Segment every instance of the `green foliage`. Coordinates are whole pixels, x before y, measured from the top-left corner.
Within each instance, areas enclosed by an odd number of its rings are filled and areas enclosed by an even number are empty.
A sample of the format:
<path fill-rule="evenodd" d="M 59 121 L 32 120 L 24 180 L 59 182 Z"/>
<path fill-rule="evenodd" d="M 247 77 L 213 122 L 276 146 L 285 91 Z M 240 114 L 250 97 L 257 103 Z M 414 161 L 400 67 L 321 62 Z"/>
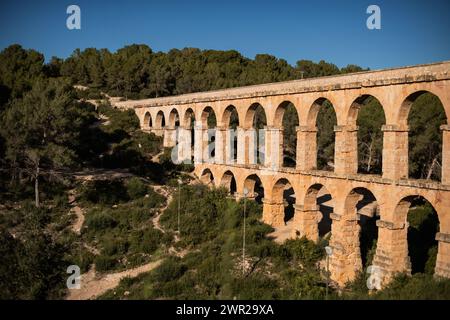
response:
<path fill-rule="evenodd" d="M 106 213 L 100 212 L 101 213 L 97 213 L 89 215 L 86 220 L 86 226 L 91 230 L 94 232 L 107 229 L 112 228 L 117 225 L 117 223 L 112 216 Z"/>
<path fill-rule="evenodd" d="M 253 266 L 243 277 L 239 262 L 242 253 L 243 201 L 239 203 L 227 198 L 227 192 L 223 189 L 210 190 L 203 186 L 183 186 L 180 199 L 181 207 L 181 241 L 176 245 L 180 248 L 191 248 L 190 253 L 182 259 L 174 257 L 167 258 L 158 268 L 136 281 L 122 282 L 117 292 L 131 291 L 130 298 L 212 299 L 248 299 L 321 298 L 324 294 L 324 285 L 316 266 L 322 255 L 323 249 L 305 239 L 292 240 L 281 246 L 274 243 L 266 235 L 274 229 L 259 222 L 261 215 L 261 206 L 253 201 L 246 201 L 247 230 L 246 241 L 247 258 Z M 178 200 L 176 196 L 160 219 L 166 230 L 177 230 L 177 220 Z M 103 298 L 114 298 L 108 292 Z"/>
<path fill-rule="evenodd" d="M 318 129 L 317 138 L 317 165 L 318 169 L 328 170 L 333 169 L 334 161 L 334 156 L 335 138 L 334 127 L 337 123 L 336 114 L 332 105 L 327 99 L 323 104 L 318 113 L 317 118 L 317 125 Z"/>
<path fill-rule="evenodd" d="M 437 241 L 435 240 L 435 236 L 439 229 L 439 221 L 435 211 L 429 202 L 421 203 L 423 200 L 418 203 L 418 205 L 410 209 L 407 217 L 409 225 L 408 232 L 408 242 L 409 254 L 412 266 L 412 273 L 420 272 L 421 273 L 426 272 L 430 274 L 434 274 L 434 268 L 436 260 L 437 250 Z"/>
<path fill-rule="evenodd" d="M 0 269 L 0 299 L 53 299 L 61 297 L 64 286 L 65 272 L 68 265 L 64 259 L 64 246 L 56 241 L 46 230 L 47 225 L 53 221 L 53 211 L 34 208 L 33 206 L 29 205 L 25 208 L 13 213 L 21 217 L 15 224 L 16 232 L 14 239 L 6 229 L 3 221 L 0 227 L 0 254 L 2 258 Z"/>
<path fill-rule="evenodd" d="M 138 178 L 136 177 L 132 177 L 134 178 L 129 179 L 126 184 L 127 193 L 130 199 L 137 199 L 142 197 L 146 195 L 148 190 L 147 186 Z"/>
<path fill-rule="evenodd" d="M 89 208 L 85 214 L 86 218 L 82 230 L 82 238 L 93 247 L 97 247 L 100 251 L 100 256 L 96 257 L 101 265 L 99 271 L 115 270 L 146 263 L 157 250 L 171 244 L 172 240 L 164 236 L 161 231 L 154 229 L 150 220 L 157 208 L 161 207 L 165 200 L 163 196 L 157 193 L 137 178 L 131 178 L 124 181 L 97 181 L 83 187 L 85 191 L 81 195 L 84 200 L 83 206 Z M 108 196 L 108 187 L 111 183 L 115 185 Z M 106 190 L 99 190 L 97 182 L 104 186 Z M 92 192 L 96 193 L 94 197 L 86 197 Z"/>
<path fill-rule="evenodd" d="M 115 257 L 106 256 L 104 255 L 99 255 L 101 256 L 97 256 L 94 261 L 95 262 L 96 270 L 99 270 L 97 271 L 102 272 L 107 271 L 112 269 L 116 266 L 117 262 L 117 261 Z"/>
<path fill-rule="evenodd" d="M 383 108 L 377 99 L 369 98 L 364 103 L 358 114 L 357 125 L 359 127 L 358 134 L 358 171 L 365 173 L 372 173 L 381 174 L 382 170 L 382 159 L 383 137 L 381 128 L 386 122 Z"/>
<path fill-rule="evenodd" d="M 409 173 L 410 177 L 420 179 L 430 179 L 440 180 L 441 175 L 442 151 L 442 133 L 439 126 L 446 123 L 446 116 L 441 102 L 438 97 L 429 93 L 425 93 L 416 99 L 411 108 L 408 119 L 408 123 L 410 128 L 409 135 Z"/>
<path fill-rule="evenodd" d="M 80 191 L 80 200 L 94 203 L 103 204 L 110 204 L 108 205 L 116 204 L 120 202 L 124 202 L 129 200 L 129 196 L 127 190 L 122 181 L 118 180 L 95 180 L 86 182 L 82 187 Z"/>

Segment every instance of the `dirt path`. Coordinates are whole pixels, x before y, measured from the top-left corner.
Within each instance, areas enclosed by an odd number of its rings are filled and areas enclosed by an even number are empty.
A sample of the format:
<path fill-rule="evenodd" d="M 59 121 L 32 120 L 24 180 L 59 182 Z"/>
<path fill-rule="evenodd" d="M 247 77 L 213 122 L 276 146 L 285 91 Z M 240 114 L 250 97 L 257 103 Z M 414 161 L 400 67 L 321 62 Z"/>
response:
<path fill-rule="evenodd" d="M 154 191 L 162 195 L 166 198 L 166 202 L 165 206 L 159 209 L 152 219 L 152 221 L 154 228 L 159 230 L 163 233 L 167 232 L 162 228 L 160 224 L 160 220 L 162 213 L 166 210 L 173 198 L 172 194 L 163 186 L 159 185 L 154 185 L 156 186 L 153 186 Z"/>
<path fill-rule="evenodd" d="M 139 267 L 120 272 L 102 275 L 98 275 L 95 270 L 95 266 L 90 269 L 87 273 L 81 275 L 81 289 L 71 289 L 66 299 L 69 300 L 87 300 L 94 299 L 109 290 L 114 288 L 119 285 L 120 280 L 126 277 L 135 277 L 142 273 L 148 272 L 159 266 L 162 260 L 148 263 Z"/>
<path fill-rule="evenodd" d="M 76 233 L 76 234 L 80 234 L 81 228 L 83 224 L 85 219 L 84 214 L 84 212 L 76 203 L 75 189 L 69 191 L 69 204 L 73 205 L 74 206 L 70 209 L 70 213 L 74 213 L 76 215 L 76 219 L 74 223 L 71 226 L 72 231 Z"/>
<path fill-rule="evenodd" d="M 154 228 L 159 230 L 164 233 L 166 233 L 166 232 L 162 227 L 160 224 L 160 219 L 162 214 L 167 208 L 173 199 L 173 197 L 172 193 L 168 189 L 163 186 L 153 186 L 154 190 L 162 195 L 166 197 L 167 201 L 165 206 L 159 210 L 158 210 L 157 214 L 153 217 L 152 221 Z M 182 258 L 183 257 L 188 253 L 188 250 L 186 249 L 179 251 L 172 245 L 168 250 L 169 252 L 170 253 Z M 180 238 L 178 232 L 174 233 L 174 242 L 176 243 L 180 241 Z"/>
<path fill-rule="evenodd" d="M 94 299 L 109 290 L 114 288 L 119 284 L 120 280 L 126 277 L 135 277 L 142 273 L 148 272 L 159 266 L 163 259 L 143 265 L 142 266 L 116 273 L 102 274 L 97 274 L 94 264 L 87 273 L 81 275 L 81 288 L 69 290 L 66 300 L 85 300 Z M 165 186 L 157 185 L 152 187 L 155 191 L 166 198 L 166 202 L 164 206 L 160 208 L 152 219 L 152 223 L 154 227 L 164 233 L 167 233 L 162 227 L 160 223 L 161 216 L 173 199 L 172 190 Z M 85 219 L 83 209 L 78 206 L 76 202 L 75 190 L 69 191 L 69 203 L 73 206 L 70 211 L 76 214 L 77 218 L 70 228 L 79 235 Z M 90 180 L 94 178 L 98 178 L 98 172 L 88 172 L 84 174 L 80 174 L 78 178 L 84 180 Z M 188 251 L 187 249 L 179 251 L 172 245 L 168 250 L 170 253 L 180 257 L 184 257 Z M 98 254 L 98 250 L 85 244 L 89 251 Z M 127 172 L 115 172 L 115 174 L 121 176 L 130 174 Z M 179 241 L 179 235 L 175 233 L 174 238 L 175 243 Z M 110 172 L 100 172 L 102 177 L 112 173 Z"/>

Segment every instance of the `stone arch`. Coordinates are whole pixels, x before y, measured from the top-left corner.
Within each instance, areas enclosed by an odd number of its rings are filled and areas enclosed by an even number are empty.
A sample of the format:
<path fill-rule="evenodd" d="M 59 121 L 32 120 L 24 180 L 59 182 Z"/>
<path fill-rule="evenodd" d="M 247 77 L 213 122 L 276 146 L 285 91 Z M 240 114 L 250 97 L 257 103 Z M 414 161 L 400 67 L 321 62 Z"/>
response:
<path fill-rule="evenodd" d="M 144 116 L 144 128 L 152 128 L 152 118 L 150 112 L 147 111 Z"/>
<path fill-rule="evenodd" d="M 265 140 L 262 136 L 262 132 L 260 130 L 264 129 L 267 125 L 267 115 L 265 110 L 263 106 L 259 103 L 253 103 L 247 110 L 245 114 L 245 118 L 243 124 L 240 125 L 244 127 L 245 131 L 243 137 L 244 155 L 243 159 L 244 163 L 249 164 L 264 164 L 264 160 Z"/>
<path fill-rule="evenodd" d="M 316 228 L 318 229 L 312 233 L 317 233 L 319 237 L 323 237 L 328 235 L 331 231 L 332 220 L 331 219 L 331 215 L 334 209 L 334 200 L 332 196 L 327 187 L 319 183 L 315 183 L 309 187 L 306 193 L 304 201 L 303 210 L 309 212 L 316 212 L 315 216 L 318 216 Z"/>
<path fill-rule="evenodd" d="M 203 128 L 214 128 L 217 126 L 217 122 L 216 113 L 212 107 L 210 106 L 206 106 L 206 107 L 202 109 L 200 121 Z"/>
<path fill-rule="evenodd" d="M 264 186 L 262 182 L 262 181 L 257 174 L 251 174 L 245 178 L 243 187 L 243 191 L 247 190 L 248 193 L 247 198 L 251 198 L 256 200 L 258 203 L 262 203 L 262 199 L 264 198 Z"/>
<path fill-rule="evenodd" d="M 225 127 L 236 129 L 235 128 L 240 125 L 239 116 L 237 109 L 234 105 L 230 105 L 225 108 L 225 109 L 222 115 L 221 122 Z"/>
<path fill-rule="evenodd" d="M 405 132 L 403 133 L 405 138 L 408 142 L 408 169 L 407 176 L 416 179 L 430 179 L 439 181 L 443 180 L 444 173 L 448 164 L 443 163 L 443 153 L 450 148 L 449 142 L 443 139 L 443 134 L 448 134 L 448 132 L 441 132 L 441 127 L 449 122 L 446 113 L 442 100 L 435 94 L 429 91 L 422 90 L 410 94 L 402 103 L 400 108 L 398 121 L 408 133 L 407 138 Z M 427 141 L 423 141 L 424 136 L 428 138 Z M 426 113 L 424 110 L 425 106 L 427 109 Z"/>
<path fill-rule="evenodd" d="M 203 148 L 202 146 L 202 151 L 204 154 L 204 161 L 215 162 L 215 147 L 217 119 L 216 114 L 214 110 L 211 106 L 206 106 L 202 111 L 200 117 L 201 129 L 207 130 L 203 136 L 204 141 L 201 142 L 205 144 Z M 206 155 L 205 153 L 206 149 Z"/>
<path fill-rule="evenodd" d="M 225 150 L 226 154 L 226 158 L 237 162 L 238 154 L 238 142 L 237 127 L 240 125 L 239 116 L 237 109 L 234 105 L 229 105 L 224 111 L 222 115 L 221 122 L 227 130 L 226 134 L 225 132 L 226 140 L 225 138 L 226 143 Z"/>
<path fill-rule="evenodd" d="M 383 115 L 386 123 L 386 116 L 385 107 L 381 102 L 375 95 L 371 94 L 361 94 L 352 102 L 348 111 L 347 118 L 347 125 L 351 125 L 352 126 L 357 124 L 358 114 L 359 116 L 360 111 L 366 104 L 372 100 L 376 101 L 381 107 L 383 112 Z"/>
<path fill-rule="evenodd" d="M 332 231 L 330 245 L 334 249 L 330 259 L 332 278 L 340 284 L 344 284 L 355 279 L 372 258 L 378 237 L 377 219 L 379 219 L 379 215 L 378 204 L 375 197 L 371 191 L 365 188 L 360 187 L 356 187 L 349 192 L 344 202 L 343 214 L 333 216 Z"/>
<path fill-rule="evenodd" d="M 355 257 L 358 257 L 354 264 L 362 269 L 368 266 L 368 264 L 372 259 L 375 252 L 376 244 L 378 237 L 377 221 L 380 217 L 379 205 L 375 196 L 368 188 L 358 187 L 351 190 L 345 201 L 344 208 L 344 215 L 343 219 L 346 219 L 350 225 L 354 226 L 352 237 L 355 236 L 355 244 L 358 244 L 356 251 Z"/>
<path fill-rule="evenodd" d="M 282 157 L 283 161 L 282 166 L 285 167 L 296 167 L 297 151 L 297 134 L 296 129 L 299 125 L 299 115 L 297 111 L 296 106 L 290 101 L 284 101 L 279 104 L 275 112 L 274 121 L 274 127 L 282 129 Z"/>
<path fill-rule="evenodd" d="M 308 130 L 314 132 L 316 143 L 314 146 L 314 151 L 316 154 L 315 168 L 323 170 L 333 171 L 335 162 L 335 145 L 336 141 L 334 131 L 337 124 L 337 114 L 333 102 L 329 99 L 324 97 L 320 97 L 313 102 L 309 109 L 306 123 L 307 123 Z M 311 139 L 315 138 L 311 134 Z"/>
<path fill-rule="evenodd" d="M 422 195 L 410 195 L 404 197 L 400 200 L 395 208 L 394 215 L 394 224 L 398 226 L 405 226 L 399 232 L 398 238 L 401 242 L 398 247 L 404 249 L 399 253 L 402 255 L 401 260 L 406 262 L 402 269 L 412 273 L 426 271 L 428 259 L 436 259 L 438 247 L 437 246 L 436 235 L 439 231 L 439 216 L 431 202 L 427 198 Z M 434 248 L 434 252 L 429 252 Z M 435 262 L 430 264 L 432 266 Z"/>
<path fill-rule="evenodd" d="M 169 118 L 169 126 L 174 127 L 178 127 L 180 124 L 180 118 L 178 110 L 175 108 L 174 108 L 170 111 Z"/>
<path fill-rule="evenodd" d="M 204 184 L 208 186 L 214 186 L 215 184 L 215 180 L 214 176 L 212 172 L 209 168 L 206 168 L 202 170 L 200 177 L 200 181 Z"/>
<path fill-rule="evenodd" d="M 265 125 L 267 125 L 267 114 L 264 107 L 260 104 L 260 103 L 256 102 L 250 105 L 245 114 L 245 118 L 242 125 L 247 129 L 255 126 L 255 119 L 257 111 L 261 111 L 263 112 L 263 116 L 265 120 Z M 259 129 L 263 129 L 261 128 L 256 128 Z"/>
<path fill-rule="evenodd" d="M 284 222 L 285 224 L 293 220 L 295 211 L 294 207 L 296 200 L 296 195 L 293 186 L 289 180 L 285 178 L 280 178 L 274 185 L 272 189 L 272 201 L 279 202 L 284 202 Z"/>
<path fill-rule="evenodd" d="M 235 176 L 232 171 L 228 170 L 222 175 L 222 177 L 220 182 L 220 186 L 225 188 L 229 191 L 231 195 L 235 195 L 235 194 L 237 191 L 237 184 Z"/>
<path fill-rule="evenodd" d="M 195 118 L 195 113 L 193 109 L 192 108 L 188 108 L 184 113 L 183 118 L 181 122 L 181 125 L 185 126 L 187 128 L 192 127 L 194 126 Z"/>
<path fill-rule="evenodd" d="M 355 144 L 357 164 L 357 173 L 381 174 L 382 170 L 383 136 L 382 128 L 386 123 L 386 113 L 384 107 L 378 98 L 370 94 L 363 94 L 358 97 L 352 102 L 347 115 L 347 127 L 350 129 L 355 128 L 356 132 L 351 130 L 348 134 L 357 134 L 347 138 L 356 138 Z"/>
<path fill-rule="evenodd" d="M 311 106 L 309 108 L 306 121 L 307 126 L 311 127 L 315 127 L 317 124 L 317 119 L 319 112 L 325 103 L 328 102 L 332 107 L 335 114 L 336 114 L 336 111 L 334 107 L 335 105 L 334 101 L 330 98 L 322 97 L 318 97 L 320 98 L 315 99 Z"/>
<path fill-rule="evenodd" d="M 156 116 L 156 128 L 159 129 L 164 128 L 166 125 L 165 116 L 162 110 L 158 111 L 158 112 Z"/>
<path fill-rule="evenodd" d="M 402 102 L 399 109 L 396 123 L 401 126 L 408 126 L 408 117 L 410 113 L 411 108 L 414 102 L 419 98 L 425 94 L 430 94 L 436 97 L 440 102 L 444 111 L 446 118 L 446 123 L 449 124 L 448 122 L 449 116 L 443 104 L 443 101 L 438 94 L 429 90 L 419 90 L 409 94 Z"/>

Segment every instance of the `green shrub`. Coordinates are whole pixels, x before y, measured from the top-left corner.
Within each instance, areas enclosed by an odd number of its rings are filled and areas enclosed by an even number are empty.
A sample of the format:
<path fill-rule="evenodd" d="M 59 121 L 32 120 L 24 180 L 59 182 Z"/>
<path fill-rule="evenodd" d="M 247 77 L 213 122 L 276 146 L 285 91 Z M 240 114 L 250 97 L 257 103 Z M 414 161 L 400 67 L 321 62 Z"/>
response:
<path fill-rule="evenodd" d="M 154 276 L 156 281 L 163 282 L 168 282 L 179 278 L 185 273 L 187 269 L 185 265 L 181 262 L 179 258 L 169 257 L 157 268 L 155 269 Z"/>
<path fill-rule="evenodd" d="M 106 204 L 110 205 L 115 204 L 129 200 L 126 189 L 122 181 L 116 180 L 111 181 L 109 180 L 97 180 L 88 182 L 81 188 L 80 195 L 80 200 L 87 201 L 92 203 L 101 204 Z"/>
<path fill-rule="evenodd" d="M 148 189 L 146 185 L 142 182 L 142 180 L 136 177 L 133 177 L 126 182 L 127 193 L 131 200 L 132 199 L 137 199 L 142 197 L 146 195 Z"/>
<path fill-rule="evenodd" d="M 118 261 L 117 260 L 115 257 L 111 257 L 103 255 L 102 255 L 95 257 L 95 262 L 96 270 L 100 272 L 108 271 L 109 270 L 113 269 L 116 265 Z"/>
<path fill-rule="evenodd" d="M 123 254 L 127 252 L 128 248 L 129 245 L 127 241 L 120 238 L 117 238 L 113 239 L 103 240 L 103 247 L 102 254 L 106 255 L 107 256 L 112 256 L 118 254 Z"/>
<path fill-rule="evenodd" d="M 115 227 L 117 224 L 116 220 L 110 215 L 107 213 L 99 212 L 101 213 L 95 213 L 87 216 L 86 220 L 86 224 L 90 232 L 91 231 L 98 231 L 106 229 Z"/>

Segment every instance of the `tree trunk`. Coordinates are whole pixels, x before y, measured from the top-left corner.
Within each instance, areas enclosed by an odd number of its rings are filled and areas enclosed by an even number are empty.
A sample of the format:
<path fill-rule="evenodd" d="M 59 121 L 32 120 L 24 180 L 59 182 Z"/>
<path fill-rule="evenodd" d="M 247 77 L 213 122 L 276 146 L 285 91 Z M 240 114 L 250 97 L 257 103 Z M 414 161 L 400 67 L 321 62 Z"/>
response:
<path fill-rule="evenodd" d="M 35 185 L 35 205 L 38 209 L 40 205 L 39 192 L 39 174 L 40 168 L 38 167 L 36 168 Z"/>
<path fill-rule="evenodd" d="M 371 142 L 369 146 L 369 150 L 368 150 L 369 152 L 367 164 L 367 173 L 370 173 L 371 167 L 372 158 L 373 148 L 374 139 L 372 136 Z"/>
<path fill-rule="evenodd" d="M 433 173 L 434 169 L 436 165 L 440 165 L 439 164 L 437 160 L 437 157 L 434 157 L 431 165 L 428 170 L 426 180 L 430 179 Z"/>

